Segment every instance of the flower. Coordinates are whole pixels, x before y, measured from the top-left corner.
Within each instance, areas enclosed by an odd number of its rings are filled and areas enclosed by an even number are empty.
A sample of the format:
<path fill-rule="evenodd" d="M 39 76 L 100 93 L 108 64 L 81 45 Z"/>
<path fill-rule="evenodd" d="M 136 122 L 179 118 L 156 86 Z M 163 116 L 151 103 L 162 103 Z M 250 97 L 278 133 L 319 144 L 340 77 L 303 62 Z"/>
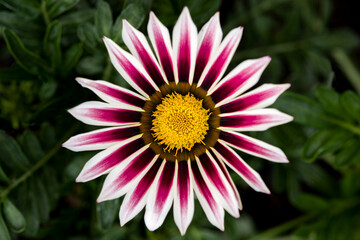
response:
<path fill-rule="evenodd" d="M 77 182 L 86 182 L 108 173 L 97 202 L 118 198 L 125 195 L 119 214 L 121 226 L 136 216 L 145 206 L 145 223 L 149 230 L 154 230 L 161 226 L 172 205 L 175 222 L 183 236 L 191 221 L 194 211 L 194 191 L 208 219 L 212 224 L 222 230 L 224 229 L 224 209 L 234 217 L 238 217 L 242 206 L 238 192 L 228 172 L 227 167 L 235 171 L 256 191 L 269 193 L 268 189 L 258 173 L 253 170 L 238 154 L 237 150 L 275 162 L 288 162 L 284 153 L 278 148 L 240 133 L 246 131 L 262 131 L 274 126 L 286 123 L 292 120 L 291 116 L 270 108 L 263 108 L 272 104 L 280 94 L 288 88 L 289 84 L 265 84 L 253 90 L 243 94 L 247 90 L 254 86 L 270 61 L 270 57 L 244 61 L 223 78 L 224 73 L 240 41 L 243 28 L 239 27 L 229 32 L 223 40 L 218 13 L 213 16 L 198 33 L 186 6 L 180 16 L 173 30 L 172 43 L 167 29 L 151 11 L 148 26 L 148 32 L 153 50 L 143 34 L 134 28 L 124 19 L 122 37 L 131 54 L 124 50 L 111 40 L 105 37 L 103 39 L 110 56 L 112 64 L 135 91 L 129 90 L 101 80 L 95 81 L 82 78 L 75 79 L 83 86 L 90 89 L 106 102 L 92 101 L 83 103 L 69 110 L 74 117 L 87 124 L 110 127 L 74 136 L 62 145 L 73 151 L 103 150 L 88 161 L 77 178 Z"/>

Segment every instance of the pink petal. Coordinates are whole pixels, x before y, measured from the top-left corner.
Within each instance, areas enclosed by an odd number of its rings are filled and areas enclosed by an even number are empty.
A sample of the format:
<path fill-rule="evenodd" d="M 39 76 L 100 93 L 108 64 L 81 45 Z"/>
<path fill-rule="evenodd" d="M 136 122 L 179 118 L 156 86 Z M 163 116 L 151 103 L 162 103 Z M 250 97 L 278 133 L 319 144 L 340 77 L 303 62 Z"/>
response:
<path fill-rule="evenodd" d="M 193 82 L 197 84 L 205 67 L 216 52 L 220 44 L 222 37 L 222 31 L 219 18 L 219 13 L 217 12 L 202 28 L 198 36 L 198 51 L 197 53 L 195 69 Z"/>
<path fill-rule="evenodd" d="M 89 160 L 85 165 L 76 180 L 78 182 L 86 182 L 106 173 L 107 173 L 115 166 L 122 162 L 138 149 L 144 145 L 142 138 L 141 140 L 141 135 L 139 135 L 129 139 L 112 146 L 105 150 L 98 153 Z"/>
<path fill-rule="evenodd" d="M 207 217 L 211 224 L 212 224 L 218 228 L 223 231 L 224 229 L 224 210 L 222 206 L 217 202 L 203 178 L 197 164 L 193 161 L 191 164 L 193 183 L 194 181 L 194 189 L 197 197 Z"/>
<path fill-rule="evenodd" d="M 178 164 L 178 171 L 175 188 L 174 205 L 173 210 L 174 218 L 175 222 L 179 229 L 182 235 L 184 235 L 187 229 L 190 224 L 193 217 L 194 211 L 194 202 L 193 189 L 192 182 L 190 176 L 190 161 L 181 161 L 175 163 Z"/>
<path fill-rule="evenodd" d="M 220 106 L 221 113 L 227 113 L 245 110 L 258 109 L 266 107 L 274 103 L 277 98 L 287 89 L 290 87 L 290 84 L 264 84 L 259 87 L 225 104 Z"/>
<path fill-rule="evenodd" d="M 181 82 L 192 83 L 193 79 L 197 47 L 197 29 L 191 18 L 189 11 L 187 7 L 185 7 L 182 12 L 177 22 L 174 27 L 172 36 L 174 53 L 175 59 L 177 64 L 178 74 L 178 81 Z"/>
<path fill-rule="evenodd" d="M 254 60 L 247 60 L 243 62 L 234 69 L 216 86 L 209 90 L 209 95 L 211 95 L 214 102 L 219 106 L 222 104 L 229 102 L 233 99 L 253 86 L 257 83 L 262 73 L 270 61 L 270 57 L 265 57 Z"/>
<path fill-rule="evenodd" d="M 121 226 L 122 226 L 135 217 L 144 207 L 146 203 L 148 196 L 149 190 L 153 183 L 158 172 L 162 172 L 164 166 L 164 162 L 158 158 L 154 164 L 150 169 L 143 177 L 134 189 L 130 190 L 125 196 L 120 209 L 119 215 Z"/>
<path fill-rule="evenodd" d="M 174 181 L 177 177 L 177 171 L 175 163 L 170 161 L 163 160 L 165 163 L 163 170 L 159 172 L 155 180 L 153 185 L 150 190 L 146 207 L 145 218 L 145 223 L 147 227 L 150 231 L 153 231 L 160 227 L 164 221 L 166 216 L 169 211 L 171 207 L 174 196 L 174 189 L 175 181 Z"/>
<path fill-rule="evenodd" d="M 104 42 L 109 54 L 111 62 L 124 79 L 136 90 L 145 97 L 148 98 L 155 92 L 159 90 L 159 89 L 156 85 L 143 67 L 138 60 L 133 57 L 132 55 L 125 51 L 109 38 L 103 37 Z"/>
<path fill-rule="evenodd" d="M 111 83 L 100 80 L 95 81 L 83 78 L 75 78 L 82 86 L 87 88 L 91 90 L 103 100 L 115 106 L 127 109 L 131 109 L 139 111 L 142 111 L 142 107 L 144 106 L 146 99 L 139 95 L 129 90 L 116 85 Z"/>
<path fill-rule="evenodd" d="M 166 77 L 159 65 L 144 35 L 139 31 L 133 27 L 125 20 L 123 22 L 122 37 L 126 45 L 134 56 L 141 61 L 143 65 L 147 72 L 155 83 L 159 86 L 161 86 L 167 82 Z"/>
<path fill-rule="evenodd" d="M 141 116 L 141 112 L 113 107 L 112 105 L 102 102 L 94 101 L 90 101 L 81 104 L 67 111 L 77 119 L 85 123 L 90 125 L 101 126 L 113 126 L 134 123 L 139 123 Z"/>
<path fill-rule="evenodd" d="M 176 82 L 175 77 L 177 78 L 176 66 L 173 60 L 174 59 L 173 54 L 171 43 L 170 36 L 168 29 L 159 21 L 153 12 L 150 12 L 149 22 L 147 27 L 148 31 L 148 34 L 157 57 L 165 73 L 166 77 L 169 82 Z"/>
<path fill-rule="evenodd" d="M 223 161 L 218 158 L 213 151 L 210 151 L 211 154 L 213 158 L 218 165 L 225 177 L 228 182 L 230 183 L 233 190 L 236 196 L 238 207 L 241 211 L 243 208 L 239 193 L 228 171 Z"/>
<path fill-rule="evenodd" d="M 156 156 L 152 149 L 148 145 L 143 147 L 126 159 L 124 160 L 113 169 L 111 171 L 106 178 L 101 192 L 97 200 L 99 202 L 118 198 L 125 194 L 136 186 L 138 182 L 147 172 L 155 162 L 158 156 Z"/>
<path fill-rule="evenodd" d="M 80 151 L 99 150 L 105 149 L 113 145 L 118 142 L 140 134 L 139 126 L 123 126 L 119 127 L 106 128 L 85 133 L 74 136 L 65 142 L 62 146 L 76 152 Z"/>
<path fill-rule="evenodd" d="M 293 117 L 283 113 L 275 109 L 272 109 L 260 109 L 230 113 L 222 114 L 219 116 L 221 117 L 220 124 L 220 129 L 226 129 L 234 131 L 263 131 L 268 129 L 268 128 L 287 123 L 293 120 Z"/>
<path fill-rule="evenodd" d="M 269 160 L 269 161 L 286 163 L 289 162 L 282 150 L 276 147 L 259 140 L 255 139 L 239 133 L 228 131 L 221 131 L 219 138 L 225 141 L 229 145 L 242 151 L 255 156 Z"/>
<path fill-rule="evenodd" d="M 210 61 L 203 72 L 199 81 L 199 84 L 203 89 L 208 90 L 215 84 L 220 80 L 227 68 L 233 56 L 242 36 L 243 28 L 239 27 L 229 32 L 220 45 L 217 51 L 217 55 L 213 58 Z"/>
<path fill-rule="evenodd" d="M 219 141 L 215 146 L 213 150 L 217 157 L 223 161 L 237 173 L 241 176 L 244 181 L 256 191 L 265 193 L 270 194 L 269 190 L 262 179 L 259 174 L 255 171 L 248 165 L 243 160 L 236 152 L 224 144 Z"/>
<path fill-rule="evenodd" d="M 239 217 L 238 204 L 235 194 L 231 186 L 223 174 L 221 170 L 212 157 L 209 153 L 200 156 L 196 161 L 204 180 L 208 184 L 209 188 L 213 195 L 218 201 L 231 215 L 235 217 Z"/>

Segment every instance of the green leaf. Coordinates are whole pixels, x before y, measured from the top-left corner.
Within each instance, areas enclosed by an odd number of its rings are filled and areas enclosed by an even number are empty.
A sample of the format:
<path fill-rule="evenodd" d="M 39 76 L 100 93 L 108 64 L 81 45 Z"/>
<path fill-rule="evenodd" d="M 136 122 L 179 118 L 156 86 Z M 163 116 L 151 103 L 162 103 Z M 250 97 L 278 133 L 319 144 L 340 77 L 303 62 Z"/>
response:
<path fill-rule="evenodd" d="M 42 85 L 39 92 L 39 97 L 41 101 L 45 101 L 48 100 L 55 95 L 58 85 L 58 83 L 56 81 L 52 80 L 42 84 Z"/>
<path fill-rule="evenodd" d="M 94 10 L 92 9 L 83 9 L 75 11 L 62 16 L 58 19 L 60 22 L 63 28 L 63 32 L 72 32 L 77 30 L 76 28 L 80 25 L 86 22 L 92 22 L 91 20 L 93 19 L 94 15 Z"/>
<path fill-rule="evenodd" d="M 303 211 L 308 212 L 315 211 L 319 211 L 327 209 L 330 203 L 323 198 L 320 197 L 316 195 L 307 193 L 299 193 L 299 194 L 291 199 L 292 203 L 298 208 Z"/>
<path fill-rule="evenodd" d="M 328 118 L 325 113 L 319 105 L 314 101 L 302 95 L 289 92 L 285 92 L 287 93 L 282 94 L 274 105 L 277 108 L 290 115 L 294 116 L 294 121 L 305 125 L 322 128 L 326 126 L 332 126 L 328 121 L 323 121 Z"/>
<path fill-rule="evenodd" d="M 350 139 L 340 150 L 337 154 L 334 160 L 334 163 L 335 167 L 341 169 L 349 166 L 357 162 L 360 162 L 360 150 L 359 152 L 360 144 L 360 140 L 353 138 L 355 139 Z"/>
<path fill-rule="evenodd" d="M 25 195 L 26 194 L 22 202 L 22 205 L 18 205 L 19 207 L 22 206 L 22 212 L 24 215 L 26 222 L 26 227 L 24 232 L 22 233 L 26 236 L 34 236 L 37 234 L 40 224 L 39 216 L 39 212 L 38 208 L 41 207 L 37 203 L 38 200 L 34 192 L 30 191 L 27 190 L 24 185 L 25 190 L 21 191 L 18 195 L 24 194 Z"/>
<path fill-rule="evenodd" d="M 26 171 L 29 167 L 30 169 L 30 163 L 17 143 L 11 136 L 7 135 L 4 131 L 0 130 L 0 160 L 6 164 L 10 167 L 14 169 L 20 169 L 24 171 Z"/>
<path fill-rule="evenodd" d="M 42 26 L 32 21 L 24 21 L 24 19 L 13 13 L 5 11 L 0 11 L 0 25 L 8 28 L 14 31 L 22 34 L 22 36 L 37 36 L 41 33 L 42 29 Z"/>
<path fill-rule="evenodd" d="M 97 11 L 95 14 L 95 27 L 97 31 L 99 39 L 103 36 L 110 36 L 113 20 L 112 13 L 109 4 L 106 2 L 101 0 L 100 2 L 99 0 L 97 7 Z"/>
<path fill-rule="evenodd" d="M 307 161 L 313 161 L 320 156 L 324 155 L 324 154 L 333 152 L 341 147 L 348 139 L 352 137 L 352 134 L 348 132 L 341 129 L 340 130 L 328 129 L 323 129 L 325 130 L 320 130 L 311 137 L 305 144 L 303 151 L 303 158 Z"/>
<path fill-rule="evenodd" d="M 105 230 L 109 229 L 112 225 L 118 214 L 116 210 L 120 208 L 120 203 L 119 198 L 115 200 L 102 202 L 96 205 L 97 216 L 100 227 Z"/>
<path fill-rule="evenodd" d="M 57 140 L 56 138 L 55 131 L 53 127 L 50 123 L 46 122 L 41 123 L 40 138 L 41 143 L 45 150 L 48 150 L 55 146 Z"/>
<path fill-rule="evenodd" d="M 9 232 L 2 216 L 1 210 L 0 212 L 0 239 L 3 240 L 11 240 L 11 238 Z"/>
<path fill-rule="evenodd" d="M 44 40 L 44 48 L 46 55 L 50 57 L 52 65 L 52 68 L 55 69 L 55 67 L 61 67 L 62 56 L 61 55 L 61 45 L 60 47 L 61 41 L 61 33 L 62 29 L 60 24 L 57 20 L 50 23 L 47 28 Z"/>
<path fill-rule="evenodd" d="M 215 14 L 215 12 L 219 10 L 221 4 L 221 0 L 195 0 L 197 1 L 192 0 L 189 0 L 185 1 L 185 6 L 188 6 L 194 21 L 197 25 L 202 24 L 203 24 Z M 206 9 L 206 11 L 203 10 Z"/>
<path fill-rule="evenodd" d="M 3 207 L 4 217 L 6 220 L 11 230 L 17 233 L 19 233 L 25 230 L 26 224 L 24 216 L 22 214 L 16 207 L 9 199 L 5 199 L 3 203 L 4 205 Z"/>
<path fill-rule="evenodd" d="M 11 181 L 9 179 L 3 170 L 0 164 L 0 181 L 3 182 L 8 183 Z"/>
<path fill-rule="evenodd" d="M 41 221 L 46 221 L 49 219 L 50 207 L 49 198 L 48 198 L 46 190 L 41 180 L 37 177 L 35 177 L 34 180 L 33 191 L 36 197 L 37 205 L 38 205 L 39 217 Z"/>
<path fill-rule="evenodd" d="M 83 44 L 81 43 L 77 43 L 79 44 L 75 44 L 68 49 L 65 53 L 65 57 L 64 59 L 62 75 L 65 76 L 67 76 L 76 66 L 79 60 L 82 55 L 83 51 Z"/>
<path fill-rule="evenodd" d="M 77 34 L 79 38 L 84 44 L 86 46 L 90 48 L 90 49 L 94 49 L 97 46 L 98 42 L 98 37 L 96 33 L 95 27 L 89 23 L 85 23 L 85 24 L 80 26 L 77 31 Z"/>
<path fill-rule="evenodd" d="M 19 15 L 28 18 L 32 18 L 32 19 L 36 17 L 40 14 L 40 5 L 38 1 L 34 0 L 1 0 L 0 3 L 1 4 L 15 12 Z"/>
<path fill-rule="evenodd" d="M 61 14 L 67 11 L 75 6 L 80 0 L 62 0 L 60 1 L 54 1 L 54 3 L 52 6 L 48 6 L 49 10 L 48 11 L 48 15 L 50 19 L 54 19 L 55 18 Z"/>
<path fill-rule="evenodd" d="M 127 4 L 120 14 L 117 18 L 112 28 L 112 33 L 111 35 L 114 41 L 120 44 L 122 43 L 122 39 L 121 35 L 122 31 L 122 20 L 125 19 L 135 28 L 139 28 L 143 22 L 146 14 L 143 8 L 138 4 L 132 2 L 132 3 Z"/>
<path fill-rule="evenodd" d="M 105 56 L 100 54 L 90 57 L 86 57 L 81 59 L 77 67 L 77 71 L 81 74 L 92 75 L 98 74 L 103 72 L 104 68 L 104 65 L 106 61 Z"/>
<path fill-rule="evenodd" d="M 13 66 L 15 67 L 11 67 L 0 69 L 0 82 L 17 82 L 33 80 L 38 79 L 33 75 L 31 75 L 18 66 Z"/>
<path fill-rule="evenodd" d="M 343 113 L 342 109 L 339 106 L 339 94 L 333 90 L 329 88 L 321 86 L 316 89 L 316 95 L 324 110 L 342 119 Z"/>
<path fill-rule="evenodd" d="M 356 121 L 359 123 L 360 123 L 360 97 L 353 92 L 351 91 L 347 91 L 340 95 L 340 102 L 341 106 L 349 116 L 350 116 Z"/>
<path fill-rule="evenodd" d="M 30 73 L 34 74 L 38 74 L 43 71 L 41 70 L 49 71 L 49 67 L 47 66 L 46 62 L 33 52 L 32 52 L 26 48 L 18 36 L 13 32 L 7 29 L 4 29 L 3 34 L 5 40 L 8 48 L 10 52 L 20 66 Z"/>
<path fill-rule="evenodd" d="M 45 154 L 44 153 L 41 147 L 40 143 L 38 139 L 30 130 L 26 130 L 22 135 L 21 138 L 21 142 L 22 148 L 28 157 L 35 162 L 39 161 Z"/>

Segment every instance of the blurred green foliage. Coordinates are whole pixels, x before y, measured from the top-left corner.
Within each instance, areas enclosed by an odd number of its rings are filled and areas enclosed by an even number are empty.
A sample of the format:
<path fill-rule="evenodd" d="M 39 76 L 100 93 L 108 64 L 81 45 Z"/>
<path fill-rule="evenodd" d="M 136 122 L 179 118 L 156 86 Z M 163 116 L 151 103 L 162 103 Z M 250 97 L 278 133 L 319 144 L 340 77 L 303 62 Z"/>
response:
<path fill-rule="evenodd" d="M 0 214 L 0 239 L 67 239 L 74 240 L 97 239 L 182 239 L 170 215 L 159 230 L 152 232 L 145 229 L 141 214 L 124 227 L 119 227 L 118 214 L 121 199 L 97 204 L 96 199 L 102 184 L 103 178 L 84 184 L 75 184 L 74 180 L 84 164 L 94 153 L 72 153 L 61 148 L 61 143 L 75 133 L 89 131 L 91 127 L 80 124 L 66 113 L 66 109 L 95 96 L 84 90 L 74 81 L 74 77 L 79 76 L 105 80 L 128 87 L 119 74 L 113 69 L 101 39 L 104 35 L 111 38 L 126 49 L 121 39 L 122 19 L 126 19 L 135 27 L 146 33 L 148 14 L 151 9 L 167 27 L 172 28 L 183 6 L 188 6 L 196 25 L 200 28 L 216 11 L 220 11 L 222 25 L 225 32 L 242 24 L 245 28 L 244 36 L 229 69 L 245 59 L 271 55 L 272 61 L 260 81 L 277 83 L 290 82 L 292 86 L 289 92 L 281 97 L 274 106 L 295 117 L 295 122 L 260 133 L 250 133 L 283 149 L 291 163 L 287 165 L 269 165 L 264 161 L 245 156 L 251 165 L 263 175 L 273 194 L 268 196 L 252 192 L 237 175 L 233 176 L 245 203 L 241 218 L 236 219 L 226 216 L 226 231 L 221 232 L 213 228 L 207 220 L 200 206 L 196 206 L 195 217 L 184 238 L 197 240 L 201 239 L 298 240 L 360 240 L 360 144 L 360 79 L 358 63 L 353 61 L 351 56 L 359 51 L 359 38 L 354 31 L 348 28 L 335 28 L 332 21 L 338 1 L 324 0 L 240 0 L 225 1 L 215 0 L 111 0 L 107 1 L 85 0 L 0 0 Z"/>

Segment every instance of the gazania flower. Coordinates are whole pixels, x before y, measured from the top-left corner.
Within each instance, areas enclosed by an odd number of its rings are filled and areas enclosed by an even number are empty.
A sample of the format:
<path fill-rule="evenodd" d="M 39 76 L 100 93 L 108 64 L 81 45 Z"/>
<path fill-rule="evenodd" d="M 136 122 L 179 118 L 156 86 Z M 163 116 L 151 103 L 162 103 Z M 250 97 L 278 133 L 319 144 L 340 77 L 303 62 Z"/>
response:
<path fill-rule="evenodd" d="M 278 148 L 243 134 L 244 131 L 262 131 L 274 126 L 292 121 L 292 117 L 271 108 L 263 108 L 272 104 L 279 95 L 288 88 L 289 84 L 265 84 L 244 94 L 243 93 L 255 85 L 263 71 L 270 61 L 270 57 L 244 61 L 223 78 L 224 73 L 240 41 L 242 34 L 242 27 L 233 29 L 222 40 L 222 32 L 219 21 L 219 14 L 215 14 L 202 28 L 198 33 L 187 8 L 184 8 L 173 30 L 171 43 L 169 32 L 152 12 L 148 24 L 148 33 L 153 50 L 144 35 L 124 20 L 123 24 L 122 37 L 131 54 L 121 48 L 111 40 L 103 37 L 113 65 L 134 90 L 129 90 L 101 80 L 95 81 L 82 78 L 75 79 L 83 86 L 90 89 L 106 102 L 94 101 L 86 102 L 68 111 L 75 117 L 86 124 L 109 127 L 71 137 L 63 146 L 74 151 L 103 150 L 88 161 L 77 178 L 77 182 L 86 182 L 102 175 L 108 174 L 97 202 L 115 199 L 125 195 L 119 214 L 121 226 L 136 216 L 145 206 L 145 223 L 149 230 L 154 230 L 161 226 L 172 205 L 175 222 L 181 233 L 185 233 L 193 217 L 194 209 L 194 192 L 209 221 L 219 229 L 224 230 L 224 210 L 235 217 L 239 217 L 239 210 L 242 206 L 238 192 L 228 173 L 227 166 L 238 174 L 255 190 L 269 194 L 268 189 L 261 178 L 238 154 L 236 150 L 275 162 L 289 162 L 283 152 Z"/>

